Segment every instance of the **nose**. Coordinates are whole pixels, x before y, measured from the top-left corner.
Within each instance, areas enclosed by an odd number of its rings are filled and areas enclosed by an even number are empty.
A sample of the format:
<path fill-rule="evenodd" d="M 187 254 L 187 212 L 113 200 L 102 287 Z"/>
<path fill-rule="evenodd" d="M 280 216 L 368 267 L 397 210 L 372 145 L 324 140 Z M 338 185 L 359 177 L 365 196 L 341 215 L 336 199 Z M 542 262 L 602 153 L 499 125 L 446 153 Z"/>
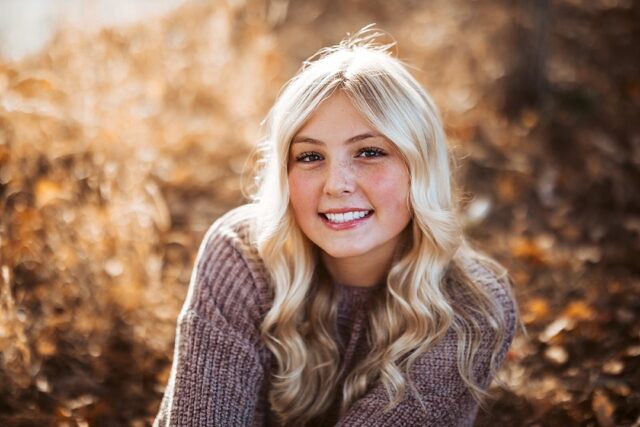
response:
<path fill-rule="evenodd" d="M 339 161 L 329 165 L 326 176 L 324 190 L 326 194 L 336 197 L 339 197 L 353 193 L 356 187 L 356 179 L 351 163 L 344 161 Z"/>

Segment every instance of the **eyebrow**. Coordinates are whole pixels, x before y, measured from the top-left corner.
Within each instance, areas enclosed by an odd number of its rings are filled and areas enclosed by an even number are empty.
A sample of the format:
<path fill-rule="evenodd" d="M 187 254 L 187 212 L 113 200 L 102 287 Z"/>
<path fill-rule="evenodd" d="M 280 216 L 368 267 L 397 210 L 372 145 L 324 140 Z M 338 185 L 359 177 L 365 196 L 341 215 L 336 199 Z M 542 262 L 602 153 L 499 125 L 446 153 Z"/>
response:
<path fill-rule="evenodd" d="M 377 137 L 381 137 L 382 135 L 378 133 L 374 132 L 365 132 L 367 133 L 360 134 L 352 137 L 346 140 L 346 143 L 352 143 L 366 139 L 371 138 Z M 292 139 L 292 144 L 299 143 L 308 143 L 320 145 L 325 145 L 325 143 L 320 140 L 305 136 L 297 136 Z"/>

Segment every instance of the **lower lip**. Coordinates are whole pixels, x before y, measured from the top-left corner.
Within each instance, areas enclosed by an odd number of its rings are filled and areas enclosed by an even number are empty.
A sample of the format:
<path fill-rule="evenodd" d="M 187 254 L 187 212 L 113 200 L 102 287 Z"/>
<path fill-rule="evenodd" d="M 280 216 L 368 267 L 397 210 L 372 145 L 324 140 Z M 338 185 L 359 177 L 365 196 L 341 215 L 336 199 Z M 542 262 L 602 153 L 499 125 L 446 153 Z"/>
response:
<path fill-rule="evenodd" d="M 352 229 L 359 226 L 367 220 L 372 217 L 373 213 L 372 211 L 371 213 L 364 217 L 341 223 L 335 223 L 328 220 L 325 216 L 321 214 L 319 215 L 324 224 L 329 228 L 333 230 L 345 230 Z"/>

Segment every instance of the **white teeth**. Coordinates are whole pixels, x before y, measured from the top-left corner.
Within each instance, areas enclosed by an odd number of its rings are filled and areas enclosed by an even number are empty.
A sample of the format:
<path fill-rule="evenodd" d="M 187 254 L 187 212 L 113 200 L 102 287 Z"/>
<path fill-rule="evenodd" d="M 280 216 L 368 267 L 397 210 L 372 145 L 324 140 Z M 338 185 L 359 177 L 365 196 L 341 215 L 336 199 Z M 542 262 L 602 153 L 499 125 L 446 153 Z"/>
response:
<path fill-rule="evenodd" d="M 368 211 L 352 211 L 354 212 L 340 213 L 336 214 L 332 213 L 326 213 L 325 215 L 330 222 L 335 223 L 342 223 L 351 221 L 365 217 L 368 213 Z"/>
<path fill-rule="evenodd" d="M 361 211 L 357 212 L 354 212 L 354 219 L 359 219 L 364 217 L 368 215 L 369 213 L 369 211 Z"/>

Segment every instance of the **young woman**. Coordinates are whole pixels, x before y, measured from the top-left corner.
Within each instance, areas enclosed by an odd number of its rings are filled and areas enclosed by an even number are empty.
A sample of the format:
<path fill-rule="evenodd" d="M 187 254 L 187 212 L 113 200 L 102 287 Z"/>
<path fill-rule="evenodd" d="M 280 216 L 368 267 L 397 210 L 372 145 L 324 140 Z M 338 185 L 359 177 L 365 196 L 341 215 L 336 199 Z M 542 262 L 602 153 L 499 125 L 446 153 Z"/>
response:
<path fill-rule="evenodd" d="M 285 87 L 268 116 L 258 191 L 253 202 L 229 212 L 211 226 L 200 248 L 184 308 L 180 314 L 172 372 L 155 426 L 471 426 L 514 336 L 518 317 L 507 274 L 498 264 L 470 248 L 463 236 L 455 201 L 445 134 L 434 103 L 401 63 L 390 55 L 386 46 L 375 45 L 376 33 L 368 29 L 313 57 Z"/>

